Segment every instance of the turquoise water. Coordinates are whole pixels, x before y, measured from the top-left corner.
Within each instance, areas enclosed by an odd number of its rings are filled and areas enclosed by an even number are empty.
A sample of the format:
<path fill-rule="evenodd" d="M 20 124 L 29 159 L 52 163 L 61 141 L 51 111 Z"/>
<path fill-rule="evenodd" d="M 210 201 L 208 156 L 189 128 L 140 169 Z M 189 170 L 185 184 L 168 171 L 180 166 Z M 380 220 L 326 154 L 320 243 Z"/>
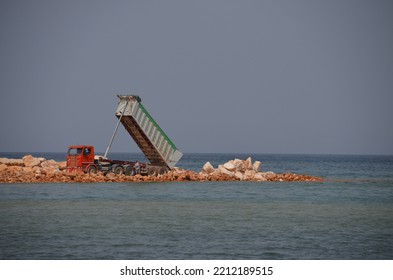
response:
<path fill-rule="evenodd" d="M 327 178 L 329 182 L 317 183 L 227 182 L 139 183 L 0 184 L 0 259 L 393 259 L 393 156 L 353 156 L 251 155 L 254 160 L 262 160 L 264 171 L 306 173 Z M 236 157 L 245 159 L 248 155 L 206 154 L 189 154 L 178 165 L 182 167 L 197 170 L 208 160 L 215 165 Z M 47 158 L 61 160 L 62 154 L 46 154 Z M 141 155 L 119 155 L 115 158 L 141 157 Z"/>

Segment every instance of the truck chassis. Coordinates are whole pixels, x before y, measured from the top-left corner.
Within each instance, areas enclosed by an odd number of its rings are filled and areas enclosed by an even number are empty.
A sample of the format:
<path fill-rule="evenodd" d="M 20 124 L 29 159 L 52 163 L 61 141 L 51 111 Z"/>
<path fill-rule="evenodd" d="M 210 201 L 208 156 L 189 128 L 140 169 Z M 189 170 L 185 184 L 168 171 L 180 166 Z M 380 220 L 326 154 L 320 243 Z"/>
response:
<path fill-rule="evenodd" d="M 85 172 L 90 174 L 93 173 L 102 172 L 105 174 L 112 172 L 119 175 L 122 174 L 129 176 L 133 176 L 137 174 L 153 176 L 162 175 L 168 172 L 169 169 L 163 166 L 158 166 L 147 164 L 140 162 L 134 162 L 117 160 L 105 159 L 95 159 L 94 162 L 86 166 Z"/>

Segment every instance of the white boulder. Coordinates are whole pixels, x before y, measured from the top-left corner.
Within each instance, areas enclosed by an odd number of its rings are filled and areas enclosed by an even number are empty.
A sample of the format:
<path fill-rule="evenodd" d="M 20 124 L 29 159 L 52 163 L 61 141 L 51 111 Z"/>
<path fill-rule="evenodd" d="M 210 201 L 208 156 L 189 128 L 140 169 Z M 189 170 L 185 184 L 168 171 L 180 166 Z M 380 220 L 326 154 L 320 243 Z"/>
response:
<path fill-rule="evenodd" d="M 0 158 L 0 164 L 3 164 L 8 165 L 10 161 L 10 159 L 6 158 Z"/>
<path fill-rule="evenodd" d="M 223 166 L 225 165 L 219 165 L 217 170 L 216 171 L 222 174 L 223 174 L 233 177 L 234 175 L 234 173 L 228 170 Z"/>
<path fill-rule="evenodd" d="M 261 166 L 261 162 L 259 161 L 255 161 L 253 164 L 253 169 L 257 174 L 260 170 Z"/>
<path fill-rule="evenodd" d="M 44 161 L 46 159 L 42 158 L 36 158 L 31 155 L 27 155 L 22 158 L 25 167 L 32 167 L 40 165 L 40 163 Z"/>
<path fill-rule="evenodd" d="M 261 166 L 261 162 L 256 160 L 253 164 L 251 157 L 249 157 L 245 160 L 237 159 L 231 160 L 223 164 L 219 165 L 217 169 L 214 169 L 210 162 L 206 162 L 199 174 L 204 175 L 210 174 L 215 175 L 223 174 L 235 178 L 239 180 L 247 180 L 254 181 L 252 180 L 263 181 L 268 180 L 264 174 L 260 172 Z"/>
<path fill-rule="evenodd" d="M 4 164 L 10 166 L 18 166 L 22 167 L 24 166 L 29 167 L 25 165 L 25 161 L 22 159 L 18 159 L 0 158 L 0 164 Z M 31 162 L 31 159 L 35 158 L 31 156 L 29 157 L 28 157 L 25 159 L 29 162 Z"/>
<path fill-rule="evenodd" d="M 41 163 L 42 171 L 47 174 L 55 174 L 60 172 L 58 163 L 56 161 L 52 160 L 47 160 L 42 162 Z"/>
<path fill-rule="evenodd" d="M 260 181 L 267 181 L 267 179 L 264 175 L 263 173 L 256 173 L 254 177 L 255 180 Z"/>
<path fill-rule="evenodd" d="M 241 171 L 239 172 L 244 172 L 244 165 L 243 160 L 237 159 L 236 159 L 232 161 L 236 168 L 236 170 Z"/>
<path fill-rule="evenodd" d="M 245 178 L 244 174 L 238 171 L 237 172 L 236 171 L 234 175 L 237 179 L 241 180 L 244 180 L 244 176 Z"/>
<path fill-rule="evenodd" d="M 229 170 L 230 171 L 234 171 L 236 170 L 236 166 L 234 165 L 232 161 L 228 161 L 230 162 L 227 162 L 223 165 L 225 169 Z"/>
<path fill-rule="evenodd" d="M 244 173 L 244 179 L 252 180 L 254 178 L 255 174 L 256 173 L 252 170 L 246 170 Z"/>
<path fill-rule="evenodd" d="M 244 162 L 244 169 L 247 170 L 251 170 L 253 168 L 252 161 L 251 157 L 248 157 Z"/>
<path fill-rule="evenodd" d="M 214 172 L 215 170 L 213 166 L 210 162 L 206 162 L 204 166 L 203 165 L 201 173 L 204 174 L 210 174 Z"/>

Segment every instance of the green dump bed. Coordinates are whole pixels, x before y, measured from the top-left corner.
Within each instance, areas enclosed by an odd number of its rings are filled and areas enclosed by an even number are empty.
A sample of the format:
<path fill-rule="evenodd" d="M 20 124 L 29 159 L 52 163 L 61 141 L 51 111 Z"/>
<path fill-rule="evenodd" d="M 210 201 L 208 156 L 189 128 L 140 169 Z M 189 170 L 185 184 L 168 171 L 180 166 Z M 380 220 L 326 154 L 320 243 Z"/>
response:
<path fill-rule="evenodd" d="M 116 112 L 116 116 L 121 119 L 120 121 L 145 155 L 152 165 L 165 166 L 171 169 L 174 167 L 183 155 L 151 116 L 141 103 L 140 97 L 136 95 L 117 95 L 120 98 Z"/>

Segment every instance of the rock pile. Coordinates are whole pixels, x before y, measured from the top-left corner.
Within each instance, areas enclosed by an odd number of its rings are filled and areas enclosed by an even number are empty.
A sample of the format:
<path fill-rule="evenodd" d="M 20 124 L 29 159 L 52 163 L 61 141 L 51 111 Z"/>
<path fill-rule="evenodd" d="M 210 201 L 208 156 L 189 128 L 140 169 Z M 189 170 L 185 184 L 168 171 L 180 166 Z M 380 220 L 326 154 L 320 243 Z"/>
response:
<path fill-rule="evenodd" d="M 145 176 L 137 175 L 133 176 L 117 175 L 113 173 L 109 173 L 105 175 L 101 173 L 95 174 L 89 174 L 69 173 L 66 169 L 66 162 L 57 162 L 53 160 L 48 160 L 44 158 L 36 158 L 26 154 L 22 159 L 16 159 L 0 158 L 0 183 L 41 182 L 159 182 L 182 181 L 235 181 L 239 180 L 244 181 L 311 181 L 316 182 L 324 179 L 307 175 L 291 174 L 293 173 L 276 174 L 272 172 L 261 172 L 261 162 L 258 161 L 252 162 L 251 158 L 244 160 L 237 159 L 229 161 L 215 168 L 208 161 L 202 168 L 201 172 L 175 168 L 166 174 L 155 176 Z"/>
<path fill-rule="evenodd" d="M 26 155 L 21 159 L 16 159 L 0 158 L 0 182 L 12 182 L 10 183 L 19 182 L 52 182 L 55 175 L 60 175 L 65 170 L 66 166 L 66 162 L 57 162 L 53 160 L 47 160 L 44 158 L 37 158 L 30 155 Z"/>
<path fill-rule="evenodd" d="M 266 173 L 260 172 L 261 165 L 261 161 L 256 161 L 252 164 L 252 160 L 250 157 L 245 160 L 235 159 L 236 160 L 231 160 L 221 165 L 220 164 L 216 170 L 209 161 L 204 165 L 200 174 L 209 176 L 226 175 L 234 179 L 244 181 L 267 181 L 267 177 L 272 173 L 267 171 Z"/>
<path fill-rule="evenodd" d="M 231 160 L 219 166 L 215 169 L 209 161 L 203 166 L 202 170 L 199 174 L 204 177 L 208 179 L 223 176 L 227 176 L 233 180 L 248 181 L 315 181 L 322 181 L 322 178 L 315 177 L 307 175 L 292 174 L 292 173 L 277 174 L 271 171 L 265 172 L 261 172 L 261 162 L 259 161 L 252 162 L 252 160 L 250 157 L 245 160 L 235 159 L 236 160 Z"/>

